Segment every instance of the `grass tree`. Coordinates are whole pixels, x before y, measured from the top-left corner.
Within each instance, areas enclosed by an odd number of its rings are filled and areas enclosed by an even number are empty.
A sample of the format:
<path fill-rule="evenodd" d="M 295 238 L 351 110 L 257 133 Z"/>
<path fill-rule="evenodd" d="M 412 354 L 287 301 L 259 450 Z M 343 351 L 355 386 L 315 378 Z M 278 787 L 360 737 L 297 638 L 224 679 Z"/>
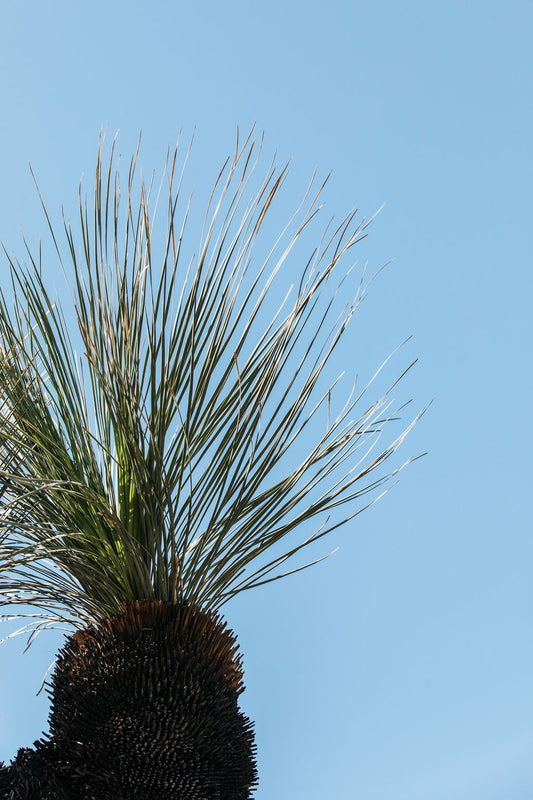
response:
<path fill-rule="evenodd" d="M 46 214 L 57 256 L 70 287 L 57 295 L 40 251 L 18 262 L 5 253 L 12 284 L 0 299 L 0 589 L 5 618 L 23 617 L 30 638 L 51 625 L 70 628 L 48 684 L 51 699 L 50 732 L 0 770 L 0 797 L 25 798 L 230 800 L 250 798 L 257 781 L 252 724 L 238 708 L 244 675 L 235 637 L 222 620 L 220 608 L 240 593 L 309 566 L 297 555 L 371 504 L 400 466 L 389 461 L 416 420 L 396 430 L 397 410 L 390 390 L 373 402 L 357 384 L 339 404 L 339 382 L 327 367 L 366 289 L 363 278 L 349 291 L 352 247 L 366 234 L 367 223 L 352 213 L 338 223 L 325 224 L 314 247 L 307 244 L 320 210 L 321 189 L 310 187 L 290 223 L 273 236 L 270 219 L 288 170 L 272 163 L 258 182 L 258 147 L 250 137 L 229 158 L 213 185 L 197 247 L 190 243 L 191 206 L 182 189 L 185 162 L 178 149 L 170 155 L 159 191 L 144 183 L 133 157 L 122 191 L 113 145 L 107 158 L 99 146 L 92 203 L 80 193 L 79 220 L 59 233 Z M 278 288 L 295 278 L 296 286 L 284 296 Z"/>

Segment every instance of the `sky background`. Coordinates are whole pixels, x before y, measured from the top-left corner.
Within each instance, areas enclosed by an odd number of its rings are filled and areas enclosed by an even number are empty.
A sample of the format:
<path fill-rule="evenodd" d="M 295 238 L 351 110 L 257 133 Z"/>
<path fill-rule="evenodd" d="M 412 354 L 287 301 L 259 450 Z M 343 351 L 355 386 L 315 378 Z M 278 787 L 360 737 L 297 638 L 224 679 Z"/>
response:
<path fill-rule="evenodd" d="M 46 3 L 0 2 L 0 173 L 0 238 L 8 251 L 24 256 L 21 231 L 33 247 L 47 231 L 28 167 L 30 161 L 49 209 L 58 219 L 61 205 L 74 216 L 82 172 L 90 189 L 100 130 L 120 131 L 117 147 L 127 161 L 142 129 L 141 161 L 145 171 L 160 174 L 168 145 L 196 130 L 190 176 L 201 205 L 218 169 L 234 146 L 235 129 L 265 131 L 265 168 L 275 149 L 280 163 L 293 158 L 286 196 L 273 213 L 281 229 L 314 170 L 332 176 L 325 195 L 325 214 L 341 217 L 355 205 L 368 218 L 385 204 L 356 255 L 371 271 L 394 259 L 376 280 L 335 360 L 336 369 L 367 377 L 403 339 L 414 336 L 387 369 L 392 381 L 414 357 L 420 358 L 397 395 L 414 398 L 413 412 L 436 399 L 403 448 L 402 459 L 427 450 L 429 454 L 404 471 L 400 482 L 386 497 L 323 544 L 320 553 L 339 545 L 338 553 L 313 569 L 240 598 L 224 610 L 244 653 L 247 686 L 242 708 L 255 720 L 260 778 L 256 800 L 530 800 L 533 795 L 533 548 L 531 498 L 531 254 L 532 4 L 527 2 L 293 2 L 138 2 Z M 35 695 L 62 637 L 50 632 L 23 655 L 24 640 L 10 640 L 0 648 L 0 758 L 7 761 L 47 730 L 48 698 Z M 302 263 L 287 264 L 287 284 L 297 279 Z M 6 260 L 0 264 L 0 283 L 6 280 Z"/>

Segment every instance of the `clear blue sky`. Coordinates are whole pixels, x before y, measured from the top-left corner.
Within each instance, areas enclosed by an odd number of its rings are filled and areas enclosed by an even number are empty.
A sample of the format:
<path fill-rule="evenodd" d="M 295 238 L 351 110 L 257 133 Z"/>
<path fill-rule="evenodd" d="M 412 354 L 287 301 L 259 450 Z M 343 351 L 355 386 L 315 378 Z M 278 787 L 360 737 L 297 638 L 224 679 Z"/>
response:
<path fill-rule="evenodd" d="M 119 131 L 119 150 L 128 157 L 143 129 L 142 163 L 147 171 L 161 169 L 167 145 L 197 127 L 193 181 L 204 188 L 233 144 L 235 127 L 265 130 L 265 150 L 293 160 L 291 185 L 297 195 L 317 165 L 321 175 L 334 171 L 327 195 L 327 210 L 341 216 L 355 204 L 368 217 L 386 202 L 358 255 L 374 269 L 395 258 L 373 288 L 338 359 L 338 366 L 367 375 L 401 340 L 413 333 L 404 358 L 420 358 L 405 387 L 419 408 L 435 395 L 435 403 L 405 445 L 404 457 L 428 449 L 429 455 L 406 470 L 398 487 L 335 538 L 340 552 L 313 570 L 249 595 L 225 609 L 244 651 L 247 688 L 243 706 L 256 723 L 260 776 L 257 800 L 529 800 L 533 795 L 533 553 L 531 489 L 532 200 L 532 4 L 527 2 L 294 2 L 95 2 L 1 3 L 0 94 L 0 240 L 23 257 L 21 230 L 32 244 L 47 234 L 27 164 L 31 162 L 49 208 L 75 213 L 80 174 L 93 174 L 99 130 Z M 34 697 L 61 637 L 46 633 L 25 656 L 21 638 L 0 648 L 0 759 L 8 760 L 47 729 L 47 697 Z M 403 354 L 388 374 L 404 367 Z"/>

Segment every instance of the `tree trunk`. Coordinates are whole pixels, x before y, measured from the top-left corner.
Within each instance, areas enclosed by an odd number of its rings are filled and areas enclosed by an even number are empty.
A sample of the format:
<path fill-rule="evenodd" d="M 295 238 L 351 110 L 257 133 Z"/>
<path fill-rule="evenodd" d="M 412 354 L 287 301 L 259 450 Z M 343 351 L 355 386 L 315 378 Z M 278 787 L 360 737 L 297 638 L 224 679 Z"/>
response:
<path fill-rule="evenodd" d="M 238 697 L 244 689 L 241 660 L 234 635 L 216 614 L 192 607 L 160 602 L 138 601 L 127 604 L 123 613 L 71 636 L 60 652 L 49 690 L 52 702 L 49 738 L 36 743 L 36 757 L 48 765 L 52 774 L 48 795 L 41 789 L 38 800 L 55 800 L 57 784 L 61 786 L 66 800 L 171 800 L 248 800 L 257 781 L 253 724 L 238 709 Z M 24 800 L 34 795 L 18 793 L 12 800 Z"/>

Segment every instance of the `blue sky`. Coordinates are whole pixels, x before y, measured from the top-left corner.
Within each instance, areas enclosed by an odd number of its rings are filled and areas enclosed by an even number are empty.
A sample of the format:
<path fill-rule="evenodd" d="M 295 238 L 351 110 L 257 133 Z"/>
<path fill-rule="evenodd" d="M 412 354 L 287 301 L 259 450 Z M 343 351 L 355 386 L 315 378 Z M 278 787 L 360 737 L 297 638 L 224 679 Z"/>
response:
<path fill-rule="evenodd" d="M 327 212 L 340 217 L 356 205 L 367 218 L 385 203 L 357 255 L 372 271 L 395 259 L 374 284 L 339 355 L 337 367 L 367 376 L 409 334 L 414 337 L 390 367 L 391 378 L 416 356 L 420 359 L 404 386 L 417 408 L 436 400 L 404 446 L 404 457 L 428 450 L 429 455 L 406 470 L 394 491 L 333 537 L 340 550 L 317 568 L 243 597 L 225 609 L 244 652 L 247 690 L 242 703 L 256 724 L 260 778 L 257 800 L 324 800 L 524 800 L 533 796 L 533 539 L 530 493 L 532 425 L 528 407 L 532 392 L 531 251 L 532 5 L 525 2 L 328 2 L 125 3 L 96 1 L 90 4 L 20 2 L 1 5 L 0 238 L 8 250 L 23 256 L 22 231 L 32 245 L 47 234 L 28 166 L 30 161 L 49 209 L 75 214 L 79 179 L 85 172 L 89 188 L 100 130 L 119 132 L 119 149 L 127 159 L 143 131 L 142 162 L 146 171 L 162 169 L 167 146 L 196 127 L 192 179 L 200 198 L 233 145 L 236 128 L 265 130 L 265 153 L 292 160 L 286 207 L 278 208 L 280 228 L 314 170 L 333 174 L 325 196 Z M 25 656 L 21 638 L 0 648 L 0 759 L 8 760 L 47 729 L 47 697 L 34 697 L 61 638 L 45 633 Z"/>

